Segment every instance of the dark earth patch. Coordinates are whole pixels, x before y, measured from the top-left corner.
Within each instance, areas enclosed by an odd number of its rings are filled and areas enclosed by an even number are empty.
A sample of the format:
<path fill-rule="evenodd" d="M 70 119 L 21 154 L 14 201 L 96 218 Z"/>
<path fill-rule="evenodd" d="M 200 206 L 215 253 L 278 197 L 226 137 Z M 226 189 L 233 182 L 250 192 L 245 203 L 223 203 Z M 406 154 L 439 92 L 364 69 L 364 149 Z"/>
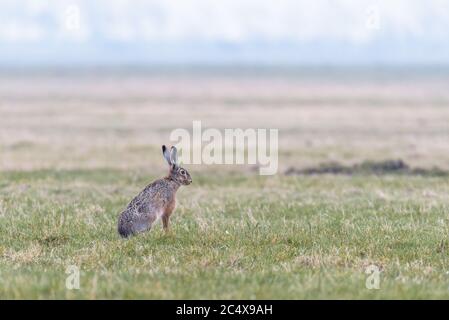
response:
<path fill-rule="evenodd" d="M 445 176 L 449 175 L 449 172 L 436 167 L 428 169 L 420 168 L 412 168 L 402 160 L 398 160 L 370 161 L 364 161 L 364 162 L 348 166 L 335 162 L 320 164 L 320 166 L 301 169 L 290 167 L 285 171 L 285 175 L 307 175 L 330 174 L 356 175 L 369 174 L 379 175 L 392 174 L 414 175 L 433 176 Z"/>
<path fill-rule="evenodd" d="M 57 246 L 65 244 L 69 239 L 68 236 L 64 235 L 50 235 L 43 238 L 37 240 L 41 245 L 50 246 Z"/>

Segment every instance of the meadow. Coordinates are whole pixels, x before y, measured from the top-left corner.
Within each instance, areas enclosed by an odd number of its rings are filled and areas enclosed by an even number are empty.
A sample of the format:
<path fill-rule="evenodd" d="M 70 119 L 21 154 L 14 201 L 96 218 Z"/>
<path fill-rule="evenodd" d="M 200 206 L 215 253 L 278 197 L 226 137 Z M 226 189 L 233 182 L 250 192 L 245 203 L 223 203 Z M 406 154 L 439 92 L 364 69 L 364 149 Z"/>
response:
<path fill-rule="evenodd" d="M 382 299 L 449 298 L 449 152 L 449 74 L 436 72 L 313 72 L 309 71 L 256 73 L 252 72 L 119 72 L 2 73 L 0 77 L 0 298 L 7 299 L 181 299 Z M 173 215 L 170 234 L 164 234 L 160 221 L 150 232 L 125 240 L 118 236 L 116 226 L 119 213 L 144 186 L 168 171 L 159 149 L 161 144 L 169 144 L 169 132 L 175 128 L 191 129 L 193 120 L 201 120 L 204 126 L 219 128 L 279 128 L 279 173 L 273 176 L 259 176 L 255 166 L 187 166 L 194 183 L 179 190 L 177 208 Z M 73 265 L 80 268 L 80 290 L 66 289 L 67 268 Z M 368 289 L 366 269 L 373 265 L 380 269 L 379 289 Z M 407 168 L 371 168 L 365 164 L 401 159 Z M 345 172 L 319 171 L 326 165 L 331 168 L 345 166 Z"/>

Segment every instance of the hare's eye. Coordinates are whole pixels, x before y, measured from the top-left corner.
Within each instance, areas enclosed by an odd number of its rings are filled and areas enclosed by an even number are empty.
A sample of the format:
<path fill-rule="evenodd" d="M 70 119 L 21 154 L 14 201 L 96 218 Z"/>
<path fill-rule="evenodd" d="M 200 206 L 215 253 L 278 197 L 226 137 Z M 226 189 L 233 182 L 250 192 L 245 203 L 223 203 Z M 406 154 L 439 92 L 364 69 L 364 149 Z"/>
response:
<path fill-rule="evenodd" d="M 184 175 L 185 174 L 185 170 L 180 170 L 180 173 Z"/>

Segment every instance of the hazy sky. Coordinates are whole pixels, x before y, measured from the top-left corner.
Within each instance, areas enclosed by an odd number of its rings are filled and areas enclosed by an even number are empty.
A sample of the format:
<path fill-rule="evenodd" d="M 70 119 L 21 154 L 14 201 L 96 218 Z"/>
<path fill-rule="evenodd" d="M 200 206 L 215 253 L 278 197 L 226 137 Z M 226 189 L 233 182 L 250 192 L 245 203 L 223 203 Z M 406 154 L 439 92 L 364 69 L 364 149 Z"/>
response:
<path fill-rule="evenodd" d="M 85 64 L 145 64 L 164 63 L 184 64 L 213 63 L 334 65 L 361 64 L 449 64 L 449 0 L 381 0 L 375 1 L 343 0 L 128 0 L 0 0 L 0 65 Z"/>

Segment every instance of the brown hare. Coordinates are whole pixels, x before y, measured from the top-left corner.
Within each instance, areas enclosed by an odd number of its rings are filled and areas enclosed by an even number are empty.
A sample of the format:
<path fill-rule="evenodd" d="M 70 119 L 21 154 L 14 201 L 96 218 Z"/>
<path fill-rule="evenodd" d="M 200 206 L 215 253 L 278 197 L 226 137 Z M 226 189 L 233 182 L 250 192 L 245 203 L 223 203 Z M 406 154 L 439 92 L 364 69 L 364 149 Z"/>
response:
<path fill-rule="evenodd" d="M 164 178 L 156 180 L 147 186 L 130 202 L 126 208 L 120 215 L 118 223 L 118 231 L 121 236 L 125 237 L 149 230 L 150 230 L 153 224 L 158 218 L 162 219 L 164 231 L 168 231 L 169 225 L 169 218 L 175 207 L 175 196 L 178 189 L 181 185 L 188 185 L 192 183 L 191 177 L 187 170 L 178 166 L 177 157 L 177 151 L 176 147 L 171 147 L 170 153 L 164 144 L 162 148 L 163 155 L 170 167 L 169 174 Z"/>

